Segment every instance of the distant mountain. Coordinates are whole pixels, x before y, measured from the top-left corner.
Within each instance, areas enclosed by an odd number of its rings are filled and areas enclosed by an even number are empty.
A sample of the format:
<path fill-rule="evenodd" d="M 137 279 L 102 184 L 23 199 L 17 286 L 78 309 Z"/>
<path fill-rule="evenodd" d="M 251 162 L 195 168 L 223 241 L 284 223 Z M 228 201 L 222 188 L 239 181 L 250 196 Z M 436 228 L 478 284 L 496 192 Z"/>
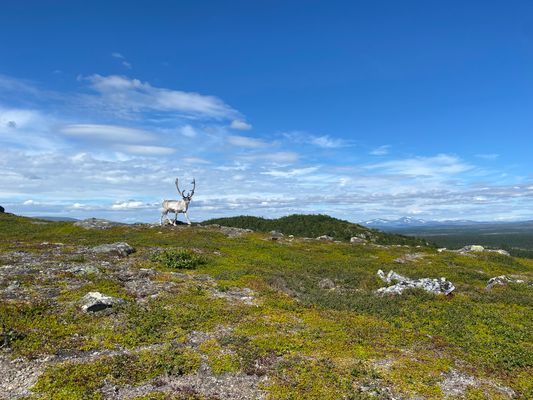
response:
<path fill-rule="evenodd" d="M 395 220 L 383 219 L 374 219 L 361 222 L 359 224 L 369 227 L 381 229 L 389 229 L 419 227 L 455 226 L 473 226 L 491 224 L 498 224 L 501 222 L 483 222 L 468 220 L 448 220 L 440 221 L 419 219 L 411 217 L 403 217 Z"/>

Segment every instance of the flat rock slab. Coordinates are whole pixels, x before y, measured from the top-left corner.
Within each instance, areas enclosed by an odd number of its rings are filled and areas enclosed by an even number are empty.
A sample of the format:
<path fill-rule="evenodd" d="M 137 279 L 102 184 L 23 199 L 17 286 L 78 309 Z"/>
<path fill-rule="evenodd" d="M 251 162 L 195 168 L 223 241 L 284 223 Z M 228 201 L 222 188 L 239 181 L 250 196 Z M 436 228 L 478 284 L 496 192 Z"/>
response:
<path fill-rule="evenodd" d="M 386 276 L 382 270 L 378 270 L 377 275 L 385 282 L 389 284 L 391 283 L 398 282 L 390 286 L 381 288 L 376 290 L 376 293 L 381 294 L 402 294 L 404 290 L 418 288 L 431 293 L 448 295 L 455 289 L 454 285 L 443 277 L 439 279 L 423 278 L 417 279 L 413 279 L 402 276 L 391 270 Z"/>
<path fill-rule="evenodd" d="M 124 302 L 124 299 L 117 298 L 110 296 L 105 295 L 99 292 L 88 292 L 81 300 L 81 309 L 85 312 L 96 312 L 111 308 L 116 305 Z"/>
<path fill-rule="evenodd" d="M 85 229 L 108 229 L 113 227 L 122 226 L 126 225 L 124 224 L 103 219 L 91 218 L 83 220 L 75 222 L 74 225 L 81 227 Z"/>
<path fill-rule="evenodd" d="M 97 253 L 105 253 L 115 255 L 122 257 L 126 257 L 136 251 L 134 248 L 128 244 L 124 242 L 116 242 L 118 243 L 105 244 L 92 248 L 92 252 Z"/>

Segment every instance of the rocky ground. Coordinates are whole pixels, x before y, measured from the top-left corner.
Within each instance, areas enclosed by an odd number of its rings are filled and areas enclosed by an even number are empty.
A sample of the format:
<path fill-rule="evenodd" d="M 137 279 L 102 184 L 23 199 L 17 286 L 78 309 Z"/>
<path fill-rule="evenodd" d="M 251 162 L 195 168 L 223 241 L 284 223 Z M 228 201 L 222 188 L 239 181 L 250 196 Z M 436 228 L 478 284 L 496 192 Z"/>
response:
<path fill-rule="evenodd" d="M 456 253 L 398 246 L 374 246 L 357 240 L 345 244 L 323 239 L 305 240 L 274 233 L 264 234 L 220 226 L 201 227 L 115 226 L 95 220 L 78 226 L 68 223 L 43 223 L 8 216 L 0 222 L 0 315 L 2 326 L 0 346 L 0 399 L 294 399 L 298 398 L 339 399 L 528 398 L 532 393 L 531 286 L 533 263 L 493 252 Z M 395 267 L 399 272 L 377 273 Z"/>

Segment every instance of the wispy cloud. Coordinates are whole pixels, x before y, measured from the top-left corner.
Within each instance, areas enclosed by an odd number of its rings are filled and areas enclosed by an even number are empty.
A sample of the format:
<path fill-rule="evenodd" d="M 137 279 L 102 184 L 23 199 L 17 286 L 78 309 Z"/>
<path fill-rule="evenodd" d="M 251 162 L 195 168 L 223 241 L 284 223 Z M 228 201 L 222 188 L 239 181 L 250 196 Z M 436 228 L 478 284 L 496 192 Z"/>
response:
<path fill-rule="evenodd" d="M 235 110 L 216 97 L 190 92 L 155 87 L 148 83 L 139 80 L 117 75 L 104 76 L 96 74 L 81 79 L 89 82 L 92 89 L 98 93 L 105 104 L 123 112 L 133 113 L 147 111 L 174 112 L 213 118 L 231 118 L 238 114 Z"/>
<path fill-rule="evenodd" d="M 457 157 L 451 155 L 441 154 L 433 157 L 419 157 L 404 159 L 387 161 L 380 163 L 369 165 L 366 168 L 373 170 L 381 170 L 387 173 L 416 176 L 439 176 L 443 175 L 458 174 L 473 169 L 473 166 L 464 162 Z"/>
<path fill-rule="evenodd" d="M 120 126 L 112 125 L 86 124 L 72 124 L 64 127 L 59 130 L 66 135 L 81 138 L 92 140 L 106 141 L 128 143 L 137 143 L 153 140 L 157 137 L 153 134 L 144 130 Z"/>
<path fill-rule="evenodd" d="M 128 69 L 132 69 L 132 64 L 129 62 L 127 60 L 121 53 L 117 52 L 114 52 L 110 55 L 114 58 L 120 60 L 121 64 L 126 68 Z"/>
<path fill-rule="evenodd" d="M 230 125 L 230 128 L 238 130 L 243 130 L 243 131 L 252 129 L 252 125 L 246 122 L 246 121 L 236 119 L 232 121 Z"/>
<path fill-rule="evenodd" d="M 388 154 L 391 146 L 389 145 L 383 145 L 373 149 L 370 153 L 371 155 L 378 156 L 383 156 Z"/>
<path fill-rule="evenodd" d="M 495 160 L 499 158 L 499 154 L 494 153 L 490 153 L 488 154 L 476 154 L 476 157 L 481 159 L 488 160 Z"/>
<path fill-rule="evenodd" d="M 284 132 L 283 135 L 284 137 L 293 142 L 300 144 L 305 144 L 314 146 L 325 149 L 333 149 L 345 147 L 352 146 L 352 143 L 340 138 L 335 138 L 329 135 L 315 135 L 302 131 L 292 131 L 288 132 Z"/>
<path fill-rule="evenodd" d="M 226 139 L 228 143 L 234 146 L 240 147 L 251 148 L 255 148 L 253 149 L 259 148 L 266 147 L 268 144 L 262 140 L 243 136 L 229 135 Z"/>

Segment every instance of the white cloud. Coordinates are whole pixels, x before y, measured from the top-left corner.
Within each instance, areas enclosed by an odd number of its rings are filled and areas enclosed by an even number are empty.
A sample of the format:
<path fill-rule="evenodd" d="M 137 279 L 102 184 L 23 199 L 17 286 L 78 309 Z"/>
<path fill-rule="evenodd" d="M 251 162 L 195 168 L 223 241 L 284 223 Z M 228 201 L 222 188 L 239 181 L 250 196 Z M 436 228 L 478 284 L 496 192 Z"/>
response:
<path fill-rule="evenodd" d="M 418 157 L 407 159 L 393 160 L 367 166 L 368 169 L 380 169 L 388 173 L 417 176 L 437 176 L 458 174 L 473 169 L 473 166 L 465 163 L 457 157 L 445 154 L 441 154 L 433 157 Z"/>
<path fill-rule="evenodd" d="M 216 97 L 190 92 L 155 87 L 146 82 L 117 75 L 103 76 L 96 74 L 83 79 L 90 81 L 92 89 L 99 93 L 105 103 L 123 112 L 134 113 L 148 111 L 175 112 L 213 118 L 229 118 L 238 114 L 235 110 Z"/>
<path fill-rule="evenodd" d="M 111 207 L 114 210 L 119 210 L 138 209 L 150 207 L 154 207 L 152 206 L 144 203 L 140 201 L 131 200 L 127 201 L 114 203 Z"/>
<path fill-rule="evenodd" d="M 156 136 L 152 133 L 144 130 L 113 125 L 83 124 L 72 124 L 63 127 L 60 131 L 66 135 L 93 140 L 115 142 L 138 143 L 156 139 Z"/>
<path fill-rule="evenodd" d="M 180 128 L 180 131 L 182 135 L 190 138 L 198 136 L 197 135 L 197 133 L 195 129 L 190 125 L 186 125 Z"/>
<path fill-rule="evenodd" d="M 274 152 L 272 153 L 251 154 L 240 156 L 239 159 L 247 161 L 255 161 L 253 162 L 262 161 L 284 164 L 289 163 L 289 164 L 298 161 L 299 157 L 298 153 L 292 152 Z"/>
<path fill-rule="evenodd" d="M 288 170 L 270 170 L 265 172 L 261 172 L 261 174 L 265 175 L 269 175 L 275 177 L 292 177 L 305 175 L 309 174 L 318 170 L 318 167 L 308 167 L 306 168 L 296 168 Z"/>
<path fill-rule="evenodd" d="M 247 121 L 239 120 L 236 119 L 232 121 L 230 126 L 232 129 L 241 130 L 248 130 L 252 129 L 252 125 L 246 122 Z"/>
<path fill-rule="evenodd" d="M 380 156 L 387 155 L 391 146 L 389 145 L 382 145 L 384 146 L 380 146 L 374 149 L 370 152 L 371 155 Z"/>
<path fill-rule="evenodd" d="M 321 136 L 315 136 L 310 138 L 310 143 L 314 145 L 322 148 L 326 148 L 330 149 L 343 147 L 347 145 L 346 142 L 340 139 L 331 138 L 329 135 L 325 135 Z"/>
<path fill-rule="evenodd" d="M 121 53 L 117 52 L 113 52 L 111 55 L 112 57 L 117 59 L 121 61 L 121 64 L 128 69 L 132 69 L 132 64 L 129 62 L 127 60 Z"/>
<path fill-rule="evenodd" d="M 329 135 L 313 135 L 303 131 L 291 131 L 289 132 L 284 132 L 283 136 L 293 142 L 301 144 L 307 144 L 315 146 L 326 149 L 332 149 L 350 146 L 353 144 L 351 143 L 339 138 L 334 138 Z"/>
<path fill-rule="evenodd" d="M 118 145 L 114 147 L 121 151 L 128 153 L 133 154 L 150 156 L 163 155 L 167 155 L 175 153 L 176 150 L 174 148 L 159 146 L 134 145 Z"/>
<path fill-rule="evenodd" d="M 205 165 L 210 163 L 211 162 L 204 159 L 196 157 L 186 157 L 182 159 L 180 159 L 184 162 L 190 164 L 203 164 Z"/>
<path fill-rule="evenodd" d="M 247 137 L 234 135 L 231 135 L 226 138 L 227 142 L 233 145 L 238 147 L 255 148 L 261 148 L 267 146 L 267 143 L 261 140 Z"/>
<path fill-rule="evenodd" d="M 30 199 L 25 201 L 22 204 L 26 206 L 34 205 L 38 205 L 41 203 Z"/>

